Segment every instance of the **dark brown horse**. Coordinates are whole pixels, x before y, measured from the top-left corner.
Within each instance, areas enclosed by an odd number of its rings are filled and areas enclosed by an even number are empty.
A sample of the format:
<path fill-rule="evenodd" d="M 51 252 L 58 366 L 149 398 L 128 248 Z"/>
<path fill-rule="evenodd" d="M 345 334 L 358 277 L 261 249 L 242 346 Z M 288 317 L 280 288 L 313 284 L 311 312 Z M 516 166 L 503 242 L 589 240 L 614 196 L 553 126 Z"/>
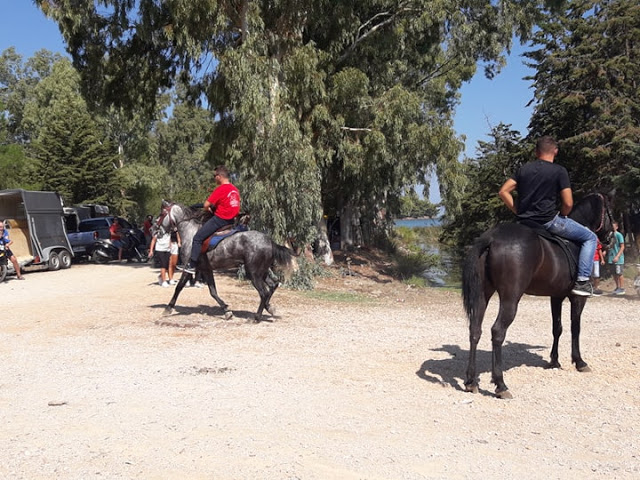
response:
<path fill-rule="evenodd" d="M 498 316 L 492 327 L 492 381 L 496 386 L 496 395 L 501 398 L 512 398 L 503 379 L 502 360 L 502 346 L 508 328 L 514 320 L 519 302 L 523 294 L 551 297 L 551 307 L 554 340 L 551 352 L 550 368 L 559 368 L 558 355 L 558 342 L 562 332 L 561 309 L 563 300 L 568 296 L 571 306 L 572 361 L 581 373 L 590 370 L 580 355 L 579 341 L 581 316 L 587 298 L 570 294 L 577 270 L 559 243 L 539 236 L 533 229 L 523 225 L 513 223 L 499 225 L 481 235 L 474 244 L 466 258 L 463 270 L 463 302 L 469 320 L 470 342 L 469 361 L 465 384 L 466 390 L 476 393 L 478 389 L 478 379 L 476 371 L 476 352 L 486 307 L 493 294 L 497 292 L 500 300 Z M 570 217 L 595 232 L 603 245 L 608 245 L 612 237 L 612 219 L 606 198 L 599 194 L 591 194 L 575 205 Z"/>

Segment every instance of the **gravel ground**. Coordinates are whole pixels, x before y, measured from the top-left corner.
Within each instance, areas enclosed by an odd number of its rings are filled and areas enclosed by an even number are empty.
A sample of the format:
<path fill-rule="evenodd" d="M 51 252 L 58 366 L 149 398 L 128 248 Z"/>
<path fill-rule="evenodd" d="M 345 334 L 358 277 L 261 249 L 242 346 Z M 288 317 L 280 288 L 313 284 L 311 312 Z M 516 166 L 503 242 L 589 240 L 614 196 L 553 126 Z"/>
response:
<path fill-rule="evenodd" d="M 548 298 L 524 297 L 504 348 L 505 379 L 515 399 L 496 400 L 490 380 L 490 324 L 498 311 L 495 298 L 490 305 L 479 352 L 480 394 L 463 392 L 469 337 L 459 293 L 437 289 L 412 289 L 371 272 L 323 279 L 313 293 L 279 289 L 273 299 L 279 315 L 272 322 L 250 323 L 259 299 L 251 286 L 224 275 L 218 278 L 219 291 L 236 315 L 226 322 L 205 289 L 185 288 L 172 317 L 160 316 L 173 291 L 154 284 L 158 272 L 147 265 L 122 264 L 101 266 L 80 264 L 64 271 L 27 274 L 24 282 L 11 279 L 0 285 L 4 305 L 0 365 L 0 478 L 23 479 L 457 479 L 494 477 L 535 479 L 640 478 L 640 326 L 638 298 L 605 296 L 589 300 L 583 316 L 582 354 L 594 372 L 581 374 L 571 366 L 568 305 L 565 301 L 565 331 L 560 347 L 561 370 L 545 370 L 552 340 Z"/>

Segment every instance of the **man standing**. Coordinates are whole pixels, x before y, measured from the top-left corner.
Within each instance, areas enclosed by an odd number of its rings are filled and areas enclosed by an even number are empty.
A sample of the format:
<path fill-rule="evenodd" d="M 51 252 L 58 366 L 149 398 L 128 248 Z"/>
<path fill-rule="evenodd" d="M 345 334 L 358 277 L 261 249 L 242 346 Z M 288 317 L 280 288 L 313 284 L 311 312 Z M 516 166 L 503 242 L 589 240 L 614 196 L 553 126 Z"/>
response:
<path fill-rule="evenodd" d="M 614 231 L 614 243 L 607 253 L 607 258 L 608 264 L 613 265 L 613 275 L 616 286 L 616 288 L 612 293 L 616 295 L 625 295 L 623 271 L 624 269 L 624 250 L 625 246 L 624 241 L 624 236 L 618 231 L 619 225 L 615 220 L 612 224 Z"/>
<path fill-rule="evenodd" d="M 214 213 L 213 217 L 204 224 L 195 235 L 193 239 L 190 259 L 188 263 L 184 268 L 185 272 L 195 274 L 196 267 L 203 243 L 206 239 L 222 227 L 233 223 L 240 210 L 241 199 L 238 189 L 230 182 L 228 169 L 222 165 L 215 168 L 215 181 L 217 186 L 205 202 L 203 208 Z"/>
<path fill-rule="evenodd" d="M 592 296 L 590 278 L 598 236 L 586 227 L 567 217 L 573 207 L 573 197 L 567 169 L 553 162 L 559 150 L 554 139 L 548 136 L 543 136 L 536 142 L 536 155 L 537 159 L 524 165 L 504 183 L 499 192 L 500 197 L 508 208 L 516 214 L 518 219 L 537 223 L 553 234 L 581 243 L 581 247 L 579 257 L 577 281 L 570 293 L 581 296 Z M 518 193 L 518 202 L 517 209 L 512 194 L 516 189 Z M 560 208 L 558 212 L 558 200 L 560 200 Z"/>

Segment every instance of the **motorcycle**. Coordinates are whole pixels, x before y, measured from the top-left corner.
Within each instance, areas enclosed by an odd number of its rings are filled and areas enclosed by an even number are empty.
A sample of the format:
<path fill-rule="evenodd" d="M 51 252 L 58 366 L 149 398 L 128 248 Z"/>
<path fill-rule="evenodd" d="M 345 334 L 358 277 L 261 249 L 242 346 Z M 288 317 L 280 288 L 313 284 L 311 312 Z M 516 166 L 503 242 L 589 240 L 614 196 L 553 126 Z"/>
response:
<path fill-rule="evenodd" d="M 141 239 L 134 230 L 122 230 L 120 241 L 122 245 L 122 259 L 129 262 L 135 260 L 140 263 L 144 263 L 148 261 L 148 255 L 144 238 Z M 91 249 L 90 259 L 94 262 L 104 264 L 110 261 L 118 259 L 119 248 L 111 239 L 100 239 L 94 243 Z"/>

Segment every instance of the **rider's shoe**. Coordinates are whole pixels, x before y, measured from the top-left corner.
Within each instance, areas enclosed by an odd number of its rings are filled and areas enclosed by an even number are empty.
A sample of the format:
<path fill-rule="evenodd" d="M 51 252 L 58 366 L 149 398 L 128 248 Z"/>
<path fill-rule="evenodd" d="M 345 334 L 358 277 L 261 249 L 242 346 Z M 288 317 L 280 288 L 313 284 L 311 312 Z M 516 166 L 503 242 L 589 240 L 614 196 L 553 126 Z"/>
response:
<path fill-rule="evenodd" d="M 196 267 L 192 261 L 190 260 L 187 264 L 181 268 L 179 266 L 178 268 L 187 273 L 194 275 L 196 271 Z"/>
<path fill-rule="evenodd" d="M 593 295 L 593 289 L 591 283 L 587 280 L 585 281 L 577 281 L 574 286 L 571 292 L 572 294 L 580 296 L 588 296 L 588 297 Z"/>

